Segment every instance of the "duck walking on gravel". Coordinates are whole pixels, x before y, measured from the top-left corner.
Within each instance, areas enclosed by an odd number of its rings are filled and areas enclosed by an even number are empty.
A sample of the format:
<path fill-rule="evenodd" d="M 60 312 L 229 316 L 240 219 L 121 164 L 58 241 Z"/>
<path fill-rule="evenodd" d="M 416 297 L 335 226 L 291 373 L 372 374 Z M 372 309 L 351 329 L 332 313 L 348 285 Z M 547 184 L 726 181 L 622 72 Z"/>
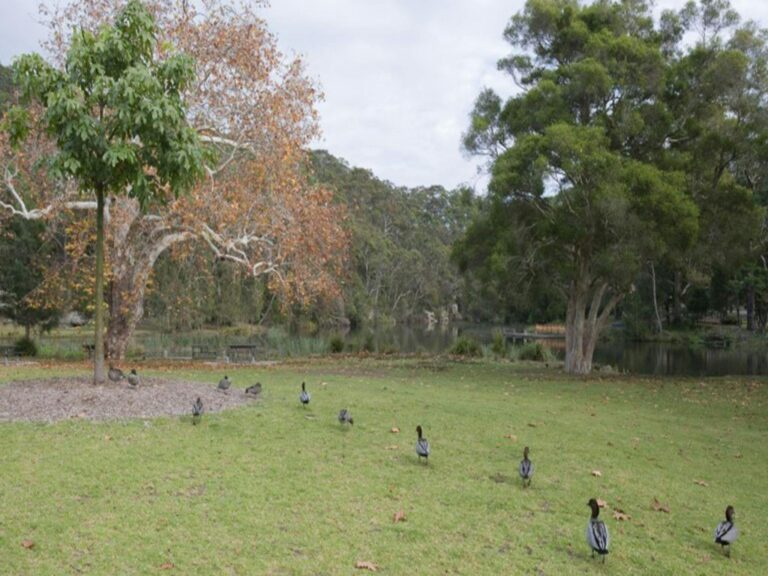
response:
<path fill-rule="evenodd" d="M 305 382 L 302 382 L 302 390 L 300 394 L 300 402 L 305 406 L 309 404 L 310 400 L 310 395 L 306 390 L 305 386 Z"/>
<path fill-rule="evenodd" d="M 127 378 L 129 385 L 134 388 L 138 386 L 140 382 L 140 378 L 135 369 L 132 369 L 128 375 Z"/>
<path fill-rule="evenodd" d="M 231 384 L 231 380 L 227 377 L 229 376 L 225 375 L 224 378 L 219 381 L 218 385 L 218 389 L 223 391 L 227 391 L 230 388 Z"/>
<path fill-rule="evenodd" d="M 534 472 L 534 466 L 529 457 L 529 447 L 524 447 L 523 459 L 520 463 L 519 468 L 519 474 L 522 480 L 524 488 L 525 487 L 529 486 Z"/>
<path fill-rule="evenodd" d="M 716 529 L 714 537 L 714 542 L 720 544 L 728 557 L 730 557 L 731 544 L 738 538 L 738 530 L 735 524 L 735 511 L 732 505 L 728 505 L 725 511 L 725 520 L 719 523 Z"/>
<path fill-rule="evenodd" d="M 609 551 L 610 537 L 607 527 L 603 521 L 598 519 L 599 513 L 599 507 L 595 498 L 589 500 L 588 505 L 591 509 L 591 517 L 587 526 L 586 535 L 587 541 L 592 551 L 592 558 L 596 553 L 601 556 L 604 563 L 605 557 Z"/>
<path fill-rule="evenodd" d="M 428 441 L 423 435 L 422 428 L 419 424 L 416 429 L 417 433 L 416 453 L 420 462 L 422 457 L 425 459 L 425 463 L 428 463 L 428 458 L 430 454 L 430 446 Z"/>
<path fill-rule="evenodd" d="M 343 426 L 346 422 L 353 426 L 353 419 L 349 411 L 345 408 L 341 409 L 338 415 L 338 420 Z"/>
<path fill-rule="evenodd" d="M 258 396 L 261 394 L 262 390 L 262 386 L 260 382 L 257 382 L 257 383 L 245 389 L 245 395 Z"/>
<path fill-rule="evenodd" d="M 114 382 L 119 382 L 125 378 L 123 371 L 110 365 L 108 372 L 108 379 Z"/>
<path fill-rule="evenodd" d="M 204 411 L 203 402 L 199 396 L 193 404 L 192 411 L 192 421 L 193 425 L 197 425 L 202 417 Z"/>

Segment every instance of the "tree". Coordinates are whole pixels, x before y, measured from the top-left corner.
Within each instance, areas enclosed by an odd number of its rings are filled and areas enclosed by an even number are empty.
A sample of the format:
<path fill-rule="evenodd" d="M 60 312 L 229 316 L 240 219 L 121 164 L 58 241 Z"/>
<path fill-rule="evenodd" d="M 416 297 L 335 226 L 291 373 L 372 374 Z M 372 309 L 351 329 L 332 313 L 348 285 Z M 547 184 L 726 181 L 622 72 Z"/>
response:
<path fill-rule="evenodd" d="M 52 247 L 45 241 L 45 226 L 41 223 L 17 218 L 13 218 L 3 226 L 0 236 L 0 285 L 3 289 L 0 293 L 0 316 L 8 317 L 18 324 L 25 327 L 27 338 L 33 326 L 40 326 L 44 329 L 53 327 L 58 321 L 59 311 L 48 303 L 38 303 L 34 297 L 34 293 L 42 281 L 45 266 L 49 263 L 54 251 Z"/>
<path fill-rule="evenodd" d="M 188 56 L 172 52 L 161 58 L 155 57 L 156 25 L 153 17 L 138 0 L 130 0 L 118 14 L 114 26 L 105 26 L 95 33 L 82 29 L 74 33 L 64 69 L 56 69 L 35 54 L 21 56 L 14 64 L 15 77 L 25 97 L 37 100 L 43 109 L 39 121 L 56 142 L 57 150 L 52 166 L 57 176 L 73 178 L 82 194 L 94 194 L 96 198 L 95 339 L 94 383 L 105 381 L 103 288 L 104 278 L 104 217 L 106 196 L 125 194 L 136 200 L 141 210 L 162 202 L 191 187 L 202 172 L 202 150 L 195 131 L 187 125 L 182 95 L 194 76 L 194 65 Z M 14 108 L 9 115 L 8 127 L 14 144 L 24 139 L 29 115 L 21 108 Z"/>
<path fill-rule="evenodd" d="M 257 2 L 232 5 L 222 0 L 207 0 L 201 9 L 181 0 L 154 0 L 147 5 L 160 25 L 155 50 L 162 57 L 172 45 L 193 57 L 198 72 L 185 94 L 188 105 L 186 118 L 208 149 L 204 178 L 189 193 L 163 204 L 153 204 L 145 211 L 131 195 L 116 195 L 108 200 L 107 261 L 110 277 L 107 349 L 110 359 L 122 359 L 130 337 L 144 311 L 144 295 L 151 272 L 159 257 L 172 247 L 181 255 L 181 251 L 209 250 L 216 259 L 240 266 L 255 278 L 263 278 L 284 306 L 336 298 L 346 255 L 347 236 L 343 228 L 344 212 L 327 189 L 310 184 L 305 168 L 305 147 L 318 133 L 316 102 L 320 94 L 305 74 L 301 59 L 286 59 L 277 49 L 276 41 L 255 11 Z M 60 180 L 40 187 L 26 158 L 39 155 L 28 153 L 21 157 L 6 154 L 4 192 L 17 182 L 29 190 L 22 204 L 12 196 L 0 206 L 30 218 L 76 219 L 76 213 L 93 211 L 96 204 L 73 196 Z M 102 23 L 112 22 L 122 1 L 75 0 L 62 9 L 44 12 L 51 29 L 49 48 L 53 55 L 62 53 L 72 40 L 71 31 L 74 24 L 96 31 Z M 88 256 L 88 250 L 73 248 L 71 252 Z"/>
<path fill-rule="evenodd" d="M 456 249 L 458 255 L 474 249 L 474 262 L 495 271 L 516 287 L 534 286 L 542 280 L 559 289 L 566 304 L 566 371 L 576 373 L 590 373 L 595 345 L 616 306 L 631 289 L 640 267 L 672 250 L 690 247 L 698 228 L 698 210 L 686 191 L 685 173 L 665 162 L 670 114 L 664 100 L 665 80 L 672 56 L 667 47 L 677 41 L 677 29 L 655 28 L 649 4 L 643 0 L 603 1 L 584 6 L 574 0 L 528 0 L 524 9 L 513 17 L 505 31 L 505 39 L 519 51 L 501 61 L 498 66 L 513 75 L 522 91 L 496 108 L 487 90 L 480 96 L 464 141 L 470 153 L 493 151 L 489 206 Z"/>

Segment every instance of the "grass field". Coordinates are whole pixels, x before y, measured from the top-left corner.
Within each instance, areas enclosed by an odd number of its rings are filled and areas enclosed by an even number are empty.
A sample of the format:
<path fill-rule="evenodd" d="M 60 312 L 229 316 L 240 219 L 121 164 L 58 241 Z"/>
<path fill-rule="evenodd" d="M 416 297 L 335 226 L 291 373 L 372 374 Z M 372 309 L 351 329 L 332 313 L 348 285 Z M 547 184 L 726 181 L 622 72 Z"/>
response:
<path fill-rule="evenodd" d="M 206 416 L 197 428 L 186 418 L 103 423 L 75 420 L 53 424 L 0 423 L 0 574 L 39 576 L 73 574 L 202 574 L 283 575 L 364 574 L 354 566 L 360 560 L 374 563 L 382 574 L 407 575 L 593 574 L 699 574 L 758 575 L 768 571 L 768 387 L 763 379 L 645 379 L 624 377 L 575 379 L 527 364 L 458 363 L 436 360 L 367 360 L 345 359 L 286 364 L 270 368 L 227 370 L 239 389 L 259 380 L 265 385 L 261 402 L 230 412 Z M 612 534 L 612 549 L 604 565 L 591 559 L 584 538 L 590 496 L 609 502 L 602 513 Z M 734 504 L 741 536 L 728 560 L 710 540 L 727 504 Z M 84 364 L 59 367 L 0 367 L 0 381 L 86 371 Z M 222 369 L 146 366 L 142 373 L 217 382 Z M 530 489 L 520 488 L 516 467 L 527 444 L 537 471 Z M 421 424 L 433 448 L 429 465 L 419 465 L 414 449 L 416 424 Z M 356 424 L 343 430 L 335 419 L 341 407 L 349 407 Z M 306 410 L 298 402 L 301 379 L 306 379 L 313 400 Z M 669 513 L 653 510 L 653 498 L 669 506 Z M 612 517 L 614 507 L 632 517 L 620 522 Z M 397 511 L 404 511 L 406 521 L 392 522 Z"/>

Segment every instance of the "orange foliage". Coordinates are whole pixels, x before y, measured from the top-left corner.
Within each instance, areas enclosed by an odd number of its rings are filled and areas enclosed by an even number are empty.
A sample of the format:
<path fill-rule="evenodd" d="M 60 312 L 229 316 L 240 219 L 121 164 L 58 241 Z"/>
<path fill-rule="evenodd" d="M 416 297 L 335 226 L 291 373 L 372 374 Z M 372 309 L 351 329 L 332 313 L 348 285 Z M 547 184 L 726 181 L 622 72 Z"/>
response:
<path fill-rule="evenodd" d="M 142 315 L 141 302 L 154 262 L 165 249 L 181 246 L 206 246 L 222 259 L 237 262 L 255 276 L 267 275 L 271 290 L 282 297 L 284 304 L 306 304 L 318 298 L 336 298 L 347 252 L 348 236 L 344 229 L 345 210 L 334 202 L 330 191 L 309 184 L 305 160 L 306 148 L 319 133 L 316 103 L 321 94 L 306 76 L 301 58 L 288 59 L 278 50 L 276 40 L 257 13 L 263 2 L 230 3 L 223 0 L 204 0 L 199 10 L 185 0 L 150 0 L 146 3 L 161 24 L 156 53 L 161 57 L 173 48 L 189 53 L 197 62 L 197 81 L 186 96 L 190 121 L 213 151 L 207 177 L 190 194 L 140 213 L 134 200 L 124 197 L 114 198 L 108 208 L 107 241 L 112 277 L 123 291 L 116 300 L 121 308 L 111 314 Z M 75 27 L 95 28 L 111 19 L 123 2 L 119 0 L 75 0 L 62 8 L 41 8 L 51 32 L 46 46 L 55 60 L 65 54 L 69 35 Z M 49 217 L 65 215 L 74 193 L 72 183 L 47 182 L 29 195 L 30 205 L 46 211 Z M 68 235 L 70 261 L 87 261 L 90 236 L 84 230 Z M 41 136 L 12 159 L 16 166 L 51 155 Z M 0 140 L 0 151 L 6 166 L 12 165 L 9 152 Z M 21 170 L 14 177 L 32 182 L 34 176 Z"/>

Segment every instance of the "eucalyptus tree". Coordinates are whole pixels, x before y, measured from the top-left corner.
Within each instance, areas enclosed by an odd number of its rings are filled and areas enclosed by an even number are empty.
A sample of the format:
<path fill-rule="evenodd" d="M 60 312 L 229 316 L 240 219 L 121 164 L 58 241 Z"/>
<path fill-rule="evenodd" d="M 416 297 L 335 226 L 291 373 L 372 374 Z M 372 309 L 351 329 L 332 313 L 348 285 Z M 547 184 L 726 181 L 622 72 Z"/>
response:
<path fill-rule="evenodd" d="M 463 143 L 470 153 L 491 154 L 491 178 L 487 210 L 456 247 L 457 258 L 464 267 L 474 265 L 490 269 L 492 276 L 519 290 L 545 283 L 559 290 L 566 304 L 566 371 L 588 374 L 597 340 L 619 302 L 633 289 L 633 282 L 641 267 L 671 250 L 686 250 L 697 236 L 698 208 L 687 192 L 685 173 L 665 160 L 669 124 L 674 120 L 665 101 L 666 80 L 681 32 L 668 22 L 655 27 L 650 3 L 643 0 L 601 1 L 586 5 L 574 0 L 528 0 L 523 10 L 512 17 L 503 35 L 515 51 L 498 65 L 512 75 L 521 90 L 503 101 L 486 90 L 479 98 Z"/>
<path fill-rule="evenodd" d="M 15 79 L 25 98 L 36 103 L 41 111 L 37 118 L 57 145 L 51 168 L 59 178 L 73 178 L 82 195 L 96 199 L 95 342 L 94 382 L 104 382 L 104 225 L 105 201 L 109 195 L 126 195 L 137 200 L 142 209 L 153 203 L 163 202 L 191 187 L 203 171 L 203 151 L 196 133 L 187 123 L 183 93 L 194 77 L 194 63 L 188 56 L 176 52 L 168 45 L 162 58 L 156 52 L 157 23 L 139 0 L 130 0 L 119 13 L 113 25 L 104 26 L 96 32 L 82 29 L 73 34 L 63 70 L 53 67 L 36 54 L 22 55 L 14 64 Z M 16 107 L 9 114 L 7 123 L 14 145 L 24 139 L 33 117 L 29 110 Z"/>

